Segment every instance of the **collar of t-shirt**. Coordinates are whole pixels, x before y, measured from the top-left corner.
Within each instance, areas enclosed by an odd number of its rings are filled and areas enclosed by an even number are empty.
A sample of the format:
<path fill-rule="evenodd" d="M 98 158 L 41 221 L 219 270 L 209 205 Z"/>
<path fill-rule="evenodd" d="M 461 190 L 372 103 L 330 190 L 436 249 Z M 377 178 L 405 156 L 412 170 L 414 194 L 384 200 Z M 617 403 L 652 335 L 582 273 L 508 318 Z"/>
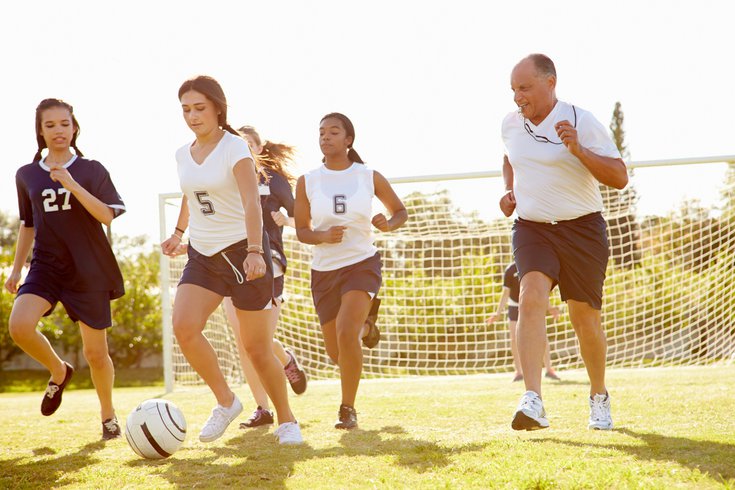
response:
<path fill-rule="evenodd" d="M 78 155 L 74 154 L 66 163 L 62 165 L 62 168 L 67 168 L 72 165 L 75 161 L 77 159 Z M 39 161 L 39 166 L 46 171 L 50 173 L 51 169 L 45 162 L 45 157 Z"/>
<path fill-rule="evenodd" d="M 561 113 L 563 107 L 571 107 L 570 105 L 559 100 L 558 99 L 551 111 L 538 125 L 534 125 L 529 119 L 524 119 L 524 123 L 528 124 L 528 125 L 534 134 L 545 137 L 550 139 L 556 136 L 556 131 L 554 127 L 555 123 L 557 120 L 557 114 Z M 563 116 L 558 120 L 564 120 Z"/>

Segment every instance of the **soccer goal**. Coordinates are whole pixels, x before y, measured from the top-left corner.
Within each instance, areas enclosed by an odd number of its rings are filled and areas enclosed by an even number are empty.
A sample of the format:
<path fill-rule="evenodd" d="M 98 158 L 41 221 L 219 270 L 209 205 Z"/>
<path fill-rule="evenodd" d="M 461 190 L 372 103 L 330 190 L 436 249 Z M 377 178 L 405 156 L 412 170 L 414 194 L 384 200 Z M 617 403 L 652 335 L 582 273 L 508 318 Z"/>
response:
<path fill-rule="evenodd" d="M 624 192 L 603 188 L 611 252 L 604 292 L 603 321 L 609 343 L 608 362 L 609 367 L 727 363 L 735 363 L 735 156 L 631 163 L 631 183 Z M 374 233 L 384 263 L 379 324 L 383 338 L 374 350 L 365 350 L 364 375 L 370 377 L 483 373 L 512 371 L 512 360 L 506 316 L 489 326 L 485 321 L 496 309 L 502 290 L 502 273 L 512 258 L 510 235 L 512 220 L 499 216 L 498 202 L 503 187 L 499 172 L 485 172 L 390 179 L 409 210 L 409 222 L 395 233 Z M 335 377 L 338 369 L 327 357 L 310 293 L 310 246 L 299 243 L 291 229 L 285 229 L 284 242 L 289 264 L 285 282 L 285 300 L 276 336 L 296 353 L 311 379 Z M 648 197 L 636 189 L 640 174 L 664 175 L 683 165 L 689 168 L 720 168 L 718 182 L 712 182 L 711 192 L 717 197 L 709 204 L 686 200 L 664 212 L 642 214 L 638 207 Z M 201 382 L 178 349 L 171 329 L 171 304 L 186 259 L 161 257 L 165 380 L 168 391 L 178 384 L 195 384 Z M 554 368 L 581 368 L 579 348 L 566 310 L 554 290 L 551 303 L 562 308 L 558 320 L 547 319 L 548 335 Z M 221 309 L 212 316 L 204 333 L 217 351 L 223 371 L 232 383 L 242 382 L 235 339 Z M 181 194 L 160 195 L 161 239 L 167 238 L 174 226 Z"/>

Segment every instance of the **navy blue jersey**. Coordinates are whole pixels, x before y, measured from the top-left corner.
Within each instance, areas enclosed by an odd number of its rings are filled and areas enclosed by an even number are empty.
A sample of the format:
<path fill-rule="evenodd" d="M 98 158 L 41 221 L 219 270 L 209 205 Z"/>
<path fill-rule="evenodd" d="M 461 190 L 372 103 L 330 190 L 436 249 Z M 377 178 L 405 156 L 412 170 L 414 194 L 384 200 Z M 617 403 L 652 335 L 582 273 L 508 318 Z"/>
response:
<path fill-rule="evenodd" d="M 269 237 L 269 241 L 272 252 L 277 252 L 278 257 L 274 254 L 273 258 L 281 263 L 284 271 L 286 270 L 286 258 L 283 247 L 283 240 L 282 236 L 283 228 L 276 224 L 271 215 L 271 211 L 277 211 L 282 207 L 286 209 L 288 216 L 294 217 L 294 199 L 291 187 L 287 179 L 279 173 L 268 168 L 263 168 L 269 177 L 268 188 L 268 194 L 264 195 L 261 194 L 261 204 L 263 215 L 263 226 Z M 261 184 L 263 179 L 261 176 Z"/>
<path fill-rule="evenodd" d="M 15 174 L 19 205 L 19 215 L 25 226 L 34 228 L 34 242 L 31 268 L 42 268 L 52 273 L 62 281 L 64 288 L 74 291 L 108 291 L 112 300 L 124 294 L 123 278 L 102 226 L 83 206 L 76 198 L 59 183 L 50 179 L 50 168 L 41 161 L 22 166 Z M 112 208 L 116 216 L 125 212 L 125 207 L 111 180 L 108 172 L 99 162 L 82 158 L 74 158 L 65 166 L 75 181 L 98 199 Z"/>
<path fill-rule="evenodd" d="M 520 287 L 520 282 L 517 269 L 515 262 L 512 262 L 506 269 L 504 273 L 503 285 L 511 290 L 510 291 L 509 298 L 517 303 L 519 301 Z"/>

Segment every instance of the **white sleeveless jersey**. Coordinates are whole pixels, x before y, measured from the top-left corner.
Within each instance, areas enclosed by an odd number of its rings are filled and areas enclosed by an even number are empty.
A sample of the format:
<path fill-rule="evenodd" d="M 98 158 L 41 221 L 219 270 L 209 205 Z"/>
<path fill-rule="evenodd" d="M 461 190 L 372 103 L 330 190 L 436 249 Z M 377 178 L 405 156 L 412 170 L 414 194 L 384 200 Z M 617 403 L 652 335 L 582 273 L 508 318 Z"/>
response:
<path fill-rule="evenodd" d="M 371 257 L 378 251 L 373 243 L 372 228 L 372 202 L 374 195 L 373 171 L 361 163 L 353 163 L 348 169 L 337 171 L 327 169 L 324 165 L 305 174 L 305 189 L 309 201 L 313 230 L 324 231 L 333 226 L 347 226 L 342 242 L 334 244 L 323 243 L 313 246 L 312 269 L 319 271 L 331 271 L 354 264 Z"/>
<path fill-rule="evenodd" d="M 189 222 L 189 232 L 190 242 L 194 249 L 206 256 L 211 256 L 230 245 L 247 238 L 244 209 L 242 203 L 239 189 L 233 173 L 235 164 L 245 158 L 253 158 L 245 140 L 226 131 L 218 144 L 200 165 L 191 157 L 190 144 L 185 145 L 176 152 L 176 158 L 181 189 L 187 198 L 190 213 Z"/>

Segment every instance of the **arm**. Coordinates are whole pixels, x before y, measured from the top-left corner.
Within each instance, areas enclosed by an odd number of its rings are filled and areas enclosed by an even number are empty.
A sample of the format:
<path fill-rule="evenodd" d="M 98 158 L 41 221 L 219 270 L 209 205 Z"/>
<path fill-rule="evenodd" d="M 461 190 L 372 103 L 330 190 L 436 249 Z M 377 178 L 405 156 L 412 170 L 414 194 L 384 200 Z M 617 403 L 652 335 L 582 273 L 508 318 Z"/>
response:
<path fill-rule="evenodd" d="M 387 219 L 381 212 L 372 218 L 372 224 L 381 231 L 386 232 L 396 230 L 406 222 L 408 215 L 406 208 L 400 199 L 396 194 L 387 179 L 378 172 L 374 170 L 373 175 L 373 180 L 375 192 L 375 196 L 381 201 L 391 215 L 391 219 Z"/>
<path fill-rule="evenodd" d="M 514 175 L 512 167 L 506 154 L 504 156 L 502 170 L 503 179 L 505 187 L 505 191 L 501 198 L 499 205 L 501 210 L 506 217 L 509 217 L 513 212 L 515 210 L 516 204 L 513 188 L 514 182 Z"/>
<path fill-rule="evenodd" d="M 277 199 L 280 206 L 286 210 L 288 217 L 279 211 L 272 211 L 271 215 L 275 223 L 281 227 L 286 226 L 295 227 L 295 223 L 293 218 L 294 214 L 294 197 L 290 186 L 287 180 L 281 175 L 276 173 L 271 178 L 270 187 L 272 192 Z"/>
<path fill-rule="evenodd" d="M 510 293 L 510 288 L 504 286 L 498 305 L 497 309 L 495 314 L 491 315 L 486 321 L 487 325 L 493 324 L 502 314 L 505 310 Z"/>
<path fill-rule="evenodd" d="M 305 179 L 302 175 L 297 182 L 295 208 L 294 213 L 296 233 L 299 240 L 303 243 L 315 245 L 322 243 L 340 243 L 342 239 L 346 227 L 342 226 L 334 226 L 325 231 L 318 231 L 312 229 L 310 206 L 305 187 Z"/>
<path fill-rule="evenodd" d="M 622 189 L 628 184 L 628 176 L 627 169 L 623 160 L 619 158 L 615 158 L 598 155 L 583 146 L 579 143 L 577 131 L 568 120 L 564 120 L 557 123 L 555 127 L 558 135 L 571 154 L 578 158 L 581 162 L 599 182 L 617 189 Z"/>
<path fill-rule="evenodd" d="M 16 246 L 16 251 L 12 269 L 5 283 L 5 288 L 11 293 L 15 294 L 17 292 L 21 277 L 21 270 L 27 259 L 34 240 L 34 227 L 27 227 L 21 222 L 19 229 Z"/>
<path fill-rule="evenodd" d="M 257 176 L 254 163 L 251 158 L 244 158 L 235 164 L 233 172 L 239 189 L 245 215 L 245 225 L 249 247 L 262 247 L 263 225 Z M 248 253 L 243 264 L 243 268 L 248 281 L 263 276 L 256 271 L 265 270 L 265 263 L 262 255 L 258 253 Z"/>
<path fill-rule="evenodd" d="M 172 256 L 172 257 L 183 254 L 187 249 L 180 247 L 183 236 L 183 232 L 175 230 L 169 238 L 161 243 L 162 254 Z M 189 210 L 187 197 L 184 195 L 181 202 L 180 210 L 176 226 L 180 230 L 186 230 L 189 218 Z"/>
<path fill-rule="evenodd" d="M 95 219 L 101 223 L 109 226 L 116 215 L 113 210 L 109 206 L 98 199 L 73 179 L 68 170 L 59 165 L 51 165 L 50 178 L 54 181 L 61 183 L 63 187 L 69 191 Z"/>

